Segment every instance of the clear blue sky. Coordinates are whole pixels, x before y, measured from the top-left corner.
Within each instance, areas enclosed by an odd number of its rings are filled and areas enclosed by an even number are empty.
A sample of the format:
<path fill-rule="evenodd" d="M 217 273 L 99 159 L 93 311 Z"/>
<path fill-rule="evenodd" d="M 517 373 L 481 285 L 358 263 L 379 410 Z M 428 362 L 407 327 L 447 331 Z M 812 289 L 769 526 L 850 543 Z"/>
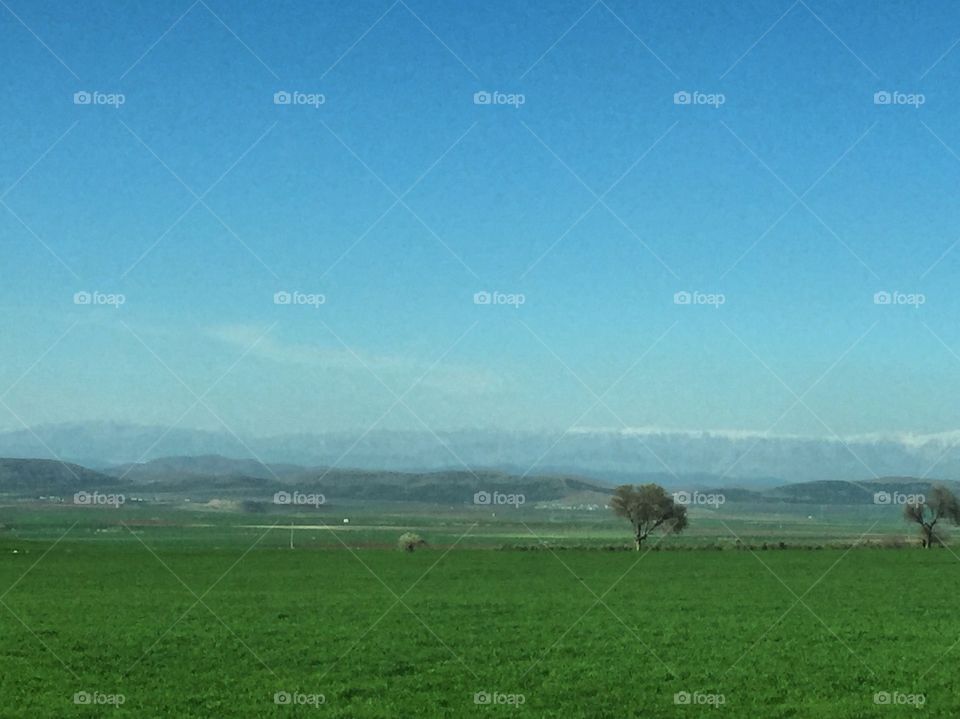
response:
<path fill-rule="evenodd" d="M 377 425 L 386 428 L 473 428 L 662 427 L 668 429 L 737 429 L 820 435 L 956 429 L 960 378 L 959 208 L 960 142 L 960 10 L 953 3 L 855 2 L 630 3 L 626 2 L 281 2 L 73 3 L 9 0 L 0 9 L 0 62 L 4 65 L 0 168 L 0 333 L 0 428 L 59 421 L 106 419 L 256 433 L 367 429 L 422 375 L 423 379 Z M 723 293 L 722 307 L 673 304 L 677 291 Z M 523 306 L 473 304 L 478 290 L 524 294 Z M 73 304 L 75 292 L 123 294 L 120 308 Z M 277 291 L 324 294 L 322 307 L 274 304 Z M 77 91 L 124 94 L 123 106 L 73 104 Z M 273 104 L 277 91 L 324 94 L 322 106 Z M 875 305 L 877 291 L 924 294 L 924 305 Z M 477 91 L 523 94 L 522 106 L 473 104 Z M 923 94 L 922 106 L 873 103 L 877 91 Z M 722 106 L 673 104 L 679 91 L 724 95 Z M 594 398 L 623 376 L 598 407 Z"/>

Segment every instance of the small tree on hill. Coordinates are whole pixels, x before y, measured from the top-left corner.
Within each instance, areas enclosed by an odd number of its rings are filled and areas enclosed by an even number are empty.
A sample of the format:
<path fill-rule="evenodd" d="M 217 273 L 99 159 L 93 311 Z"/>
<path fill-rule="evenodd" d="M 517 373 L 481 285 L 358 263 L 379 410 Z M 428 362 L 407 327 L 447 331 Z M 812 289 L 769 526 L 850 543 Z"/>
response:
<path fill-rule="evenodd" d="M 615 515 L 629 520 L 634 530 L 635 549 L 639 551 L 643 542 L 651 532 L 660 529 L 668 533 L 679 533 L 688 526 L 686 507 L 678 503 L 668 494 L 664 488 L 656 484 L 646 484 L 638 486 L 626 485 L 618 486 L 610 503 Z"/>
<path fill-rule="evenodd" d="M 418 534 L 411 532 L 406 532 L 398 539 L 398 547 L 403 550 L 409 552 L 413 552 L 418 548 L 426 545 L 426 542 Z"/>
<path fill-rule="evenodd" d="M 946 486 L 938 485 L 932 488 L 930 496 L 908 504 L 904 507 L 904 516 L 907 521 L 918 524 L 920 528 L 922 547 L 927 548 L 934 544 L 942 546 L 944 542 L 937 528 L 938 520 L 945 519 L 951 521 L 956 524 L 960 522 L 960 501 Z"/>

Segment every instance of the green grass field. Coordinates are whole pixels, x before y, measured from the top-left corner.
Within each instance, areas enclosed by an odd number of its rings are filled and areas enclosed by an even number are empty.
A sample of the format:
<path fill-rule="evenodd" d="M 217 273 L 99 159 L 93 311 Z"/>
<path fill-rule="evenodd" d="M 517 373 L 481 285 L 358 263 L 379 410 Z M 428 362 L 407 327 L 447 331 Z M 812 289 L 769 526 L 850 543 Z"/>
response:
<path fill-rule="evenodd" d="M 386 546 L 399 535 L 397 517 L 384 516 L 377 525 L 297 530 L 292 551 L 286 526 L 268 529 L 278 518 L 170 513 L 158 523 L 104 509 L 31 512 L 7 508 L 0 515 L 5 528 L 0 535 L 0 704 L 3 716 L 255 717 L 260 716 L 393 717 L 429 716 L 642 717 L 704 716 L 785 717 L 959 716 L 960 698 L 954 689 L 960 634 L 956 610 L 960 562 L 950 551 L 902 549 L 611 552 L 586 549 L 498 552 L 496 545 L 537 544 L 540 537 L 559 547 L 617 530 L 617 523 L 584 524 L 562 532 L 548 522 L 476 523 L 476 517 L 442 517 L 411 522 L 432 545 L 411 555 Z M 709 523 L 685 542 L 713 541 Z M 90 706 L 74 703 L 78 691 L 94 697 Z M 122 706 L 95 703 L 122 694 Z M 494 701 L 478 705 L 475 695 L 486 692 Z M 661 546 L 678 546 L 679 538 L 669 538 Z M 764 533 L 737 524 L 748 535 Z"/>

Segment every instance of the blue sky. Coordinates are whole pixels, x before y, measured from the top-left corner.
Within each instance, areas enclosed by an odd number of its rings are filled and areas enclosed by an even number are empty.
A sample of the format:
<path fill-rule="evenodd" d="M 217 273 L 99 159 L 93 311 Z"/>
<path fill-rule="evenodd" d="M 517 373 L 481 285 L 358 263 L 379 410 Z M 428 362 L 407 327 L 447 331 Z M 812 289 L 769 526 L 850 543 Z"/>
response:
<path fill-rule="evenodd" d="M 0 332 L 0 429 L 51 422 L 105 419 L 264 434 L 337 430 L 491 428 L 643 427 L 751 430 L 826 436 L 878 432 L 934 432 L 956 428 L 960 365 L 956 183 L 960 180 L 960 11 L 950 4 L 804 2 L 692 3 L 447 3 L 416 0 L 344 3 L 63 3 L 9 1 L 0 11 L 0 59 L 4 67 L 0 169 Z M 522 106 L 474 104 L 479 91 L 523 94 Z M 318 106 L 273 104 L 277 91 L 323 94 Z M 277 291 L 324 295 L 322 306 L 274 304 Z M 476 305 L 475 292 L 523 294 L 523 305 Z M 74 104 L 75 92 L 123 94 L 123 105 Z M 677 291 L 723 296 L 722 306 L 674 304 Z M 77 292 L 124 296 L 123 306 L 74 304 Z M 674 104 L 677 91 L 722 96 L 723 104 Z M 920 96 L 923 104 L 875 104 L 876 92 Z M 874 304 L 876 292 L 899 293 L 892 304 Z"/>

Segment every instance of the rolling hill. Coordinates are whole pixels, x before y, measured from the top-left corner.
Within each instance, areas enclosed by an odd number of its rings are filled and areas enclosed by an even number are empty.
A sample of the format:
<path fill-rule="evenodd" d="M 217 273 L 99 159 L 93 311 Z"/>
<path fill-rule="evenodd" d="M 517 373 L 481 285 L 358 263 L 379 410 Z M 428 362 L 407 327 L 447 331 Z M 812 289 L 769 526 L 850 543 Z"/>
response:
<path fill-rule="evenodd" d="M 88 469 L 79 465 L 61 462 L 55 460 L 0 458 L 0 493 L 19 495 L 37 495 L 48 494 L 65 495 L 81 490 L 112 489 L 130 484 L 115 477 Z"/>
<path fill-rule="evenodd" d="M 118 465 L 98 472 L 79 465 L 40 459 L 0 459 L 0 493 L 9 497 L 35 497 L 43 495 L 65 495 L 82 490 L 110 490 L 142 493 L 153 497 L 210 499 L 227 498 L 271 502 L 273 494 L 281 490 L 323 494 L 328 502 L 411 502 L 452 506 L 472 504 L 476 492 L 523 494 L 527 504 L 541 502 L 605 503 L 613 490 L 612 485 L 563 474 L 523 476 L 497 470 L 414 472 L 308 467 L 288 463 L 266 464 L 250 459 L 236 459 L 215 455 L 158 458 L 149 462 Z M 902 503 L 902 496 L 928 493 L 933 485 L 941 481 L 910 477 L 890 477 L 860 481 L 819 480 L 765 488 L 711 487 L 712 475 L 696 475 L 678 479 L 684 486 L 671 485 L 670 489 L 724 495 L 726 502 L 746 504 L 821 504 L 860 505 L 886 502 L 878 493 L 886 493 L 893 504 Z M 943 482 L 960 493 L 960 483 Z M 635 482 L 652 481 L 649 477 L 637 476 Z"/>

